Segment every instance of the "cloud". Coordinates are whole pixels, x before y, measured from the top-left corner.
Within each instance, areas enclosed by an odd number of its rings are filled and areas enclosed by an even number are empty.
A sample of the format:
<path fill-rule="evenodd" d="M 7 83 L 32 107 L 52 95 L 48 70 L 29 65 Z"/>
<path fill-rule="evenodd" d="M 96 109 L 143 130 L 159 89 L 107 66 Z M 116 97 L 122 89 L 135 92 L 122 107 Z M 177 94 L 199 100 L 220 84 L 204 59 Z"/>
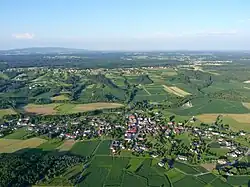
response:
<path fill-rule="evenodd" d="M 12 34 L 12 38 L 13 37 L 17 39 L 32 39 L 36 36 L 34 34 L 30 33 L 19 33 L 17 34 Z"/>

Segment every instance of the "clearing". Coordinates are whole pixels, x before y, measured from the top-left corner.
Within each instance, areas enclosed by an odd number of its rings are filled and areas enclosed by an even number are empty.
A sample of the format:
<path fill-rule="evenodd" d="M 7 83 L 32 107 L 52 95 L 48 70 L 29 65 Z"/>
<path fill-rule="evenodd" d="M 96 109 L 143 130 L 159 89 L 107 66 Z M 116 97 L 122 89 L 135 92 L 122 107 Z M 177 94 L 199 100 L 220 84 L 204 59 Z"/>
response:
<path fill-rule="evenodd" d="M 184 97 L 188 95 L 192 95 L 191 94 L 175 86 L 169 86 L 163 85 L 165 91 L 168 91 L 166 92 L 174 94 L 180 97 Z"/>
<path fill-rule="evenodd" d="M 48 114 L 46 115 L 52 114 L 56 114 L 57 110 L 55 108 L 61 104 L 58 103 L 55 103 L 51 104 L 46 104 L 42 105 L 32 104 L 28 104 L 28 105 L 24 107 L 24 110 L 29 113 L 44 114 Z"/>

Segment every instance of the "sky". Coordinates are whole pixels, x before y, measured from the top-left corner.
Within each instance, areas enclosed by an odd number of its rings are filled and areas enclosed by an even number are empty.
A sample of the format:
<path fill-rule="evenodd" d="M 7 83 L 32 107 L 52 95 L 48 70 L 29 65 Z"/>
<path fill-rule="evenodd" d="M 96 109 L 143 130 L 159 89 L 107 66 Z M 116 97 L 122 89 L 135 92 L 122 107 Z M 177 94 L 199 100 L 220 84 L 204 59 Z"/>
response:
<path fill-rule="evenodd" d="M 0 0 L 0 49 L 7 49 L 33 47 L 60 47 L 77 48 L 93 50 L 250 50 L 250 0 Z"/>

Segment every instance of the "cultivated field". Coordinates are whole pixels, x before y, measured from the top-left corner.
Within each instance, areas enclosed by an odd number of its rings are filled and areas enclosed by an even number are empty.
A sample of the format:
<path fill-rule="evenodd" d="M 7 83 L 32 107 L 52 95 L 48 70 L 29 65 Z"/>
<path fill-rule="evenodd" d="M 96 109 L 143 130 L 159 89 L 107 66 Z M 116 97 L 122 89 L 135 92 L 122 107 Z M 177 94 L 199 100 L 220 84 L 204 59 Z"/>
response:
<path fill-rule="evenodd" d="M 76 142 L 75 140 L 68 140 L 64 141 L 59 147 L 56 148 L 59 149 L 59 151 L 69 151 Z"/>
<path fill-rule="evenodd" d="M 98 103 L 80 104 L 68 104 L 70 103 L 61 104 L 57 103 L 40 105 L 34 104 L 29 104 L 26 106 L 24 108 L 25 111 L 31 113 L 41 114 L 45 115 L 58 114 L 66 114 L 83 112 L 96 110 L 101 109 L 105 109 L 118 108 L 123 106 L 122 104 L 116 103 L 109 103 L 102 102 Z"/>
<path fill-rule="evenodd" d="M 61 104 L 55 103 L 51 104 L 46 104 L 42 105 L 32 104 L 28 104 L 28 105 L 24 107 L 24 110 L 29 113 L 43 114 L 47 115 L 56 114 L 57 112 L 56 107 L 60 105 Z"/>
<path fill-rule="evenodd" d="M 192 95 L 191 94 L 175 86 L 169 86 L 163 85 L 165 91 L 168 91 L 166 92 L 174 94 L 180 97 L 184 97 L 188 95 Z"/>
<path fill-rule="evenodd" d="M 38 138 L 33 138 L 25 140 L 20 140 L 4 139 L 0 139 L 0 153 L 10 153 L 15 152 L 22 149 L 29 148 L 35 148 L 42 144 L 46 142 L 47 140 L 42 139 Z"/>

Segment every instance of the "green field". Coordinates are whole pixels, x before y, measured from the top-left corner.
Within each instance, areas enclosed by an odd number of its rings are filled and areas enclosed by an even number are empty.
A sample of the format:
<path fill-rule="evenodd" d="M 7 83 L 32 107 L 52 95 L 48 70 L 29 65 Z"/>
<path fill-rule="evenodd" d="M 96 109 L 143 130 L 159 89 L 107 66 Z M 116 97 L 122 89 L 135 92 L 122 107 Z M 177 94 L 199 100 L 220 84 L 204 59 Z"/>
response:
<path fill-rule="evenodd" d="M 96 155 L 109 155 L 110 153 L 110 149 L 111 141 L 109 140 L 103 140 L 100 144 L 97 150 L 96 151 Z"/>
<path fill-rule="evenodd" d="M 198 170 L 193 166 L 186 164 L 176 161 L 174 164 L 174 168 L 176 168 L 186 173 L 187 174 L 198 174 L 201 172 Z"/>
<path fill-rule="evenodd" d="M 1 118 L 6 115 L 16 114 L 16 112 L 12 109 L 0 109 L 0 118 Z"/>
<path fill-rule="evenodd" d="M 14 132 L 4 137 L 7 139 L 24 139 L 26 135 L 27 136 L 30 132 L 26 129 L 28 128 L 21 128 L 14 131 Z"/>
<path fill-rule="evenodd" d="M 99 144 L 101 142 L 97 141 L 81 141 L 83 142 L 78 142 L 74 144 L 70 151 L 73 155 L 74 154 L 82 156 L 91 156 L 96 148 Z"/>
<path fill-rule="evenodd" d="M 44 143 L 37 147 L 43 150 L 44 151 L 52 151 L 59 147 L 62 143 L 63 145 L 63 141 L 58 139 L 52 139 Z"/>

